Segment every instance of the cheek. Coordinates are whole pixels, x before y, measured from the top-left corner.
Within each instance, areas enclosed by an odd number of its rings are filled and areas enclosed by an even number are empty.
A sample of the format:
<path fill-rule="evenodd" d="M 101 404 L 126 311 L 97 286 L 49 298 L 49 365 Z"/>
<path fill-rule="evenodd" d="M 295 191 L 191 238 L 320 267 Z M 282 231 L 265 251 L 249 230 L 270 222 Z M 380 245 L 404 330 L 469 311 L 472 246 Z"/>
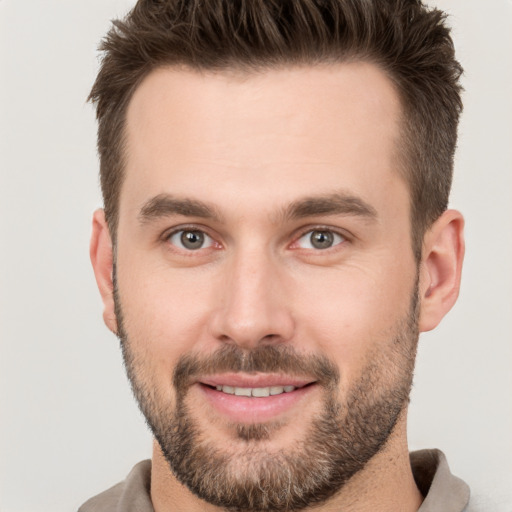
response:
<path fill-rule="evenodd" d="M 305 327 L 300 337 L 306 340 L 315 340 L 318 349 L 334 361 L 339 367 L 343 382 L 353 381 L 376 355 L 386 350 L 393 341 L 399 325 L 410 314 L 411 295 L 414 288 L 415 274 L 413 269 L 409 271 L 400 266 L 388 265 L 385 273 L 378 270 L 371 272 L 368 267 L 344 269 L 330 272 L 329 279 L 324 279 L 322 286 L 314 286 L 303 283 L 302 288 L 309 291 L 300 295 L 300 314 L 298 323 Z"/>
<path fill-rule="evenodd" d="M 123 313 L 124 328 L 129 337 L 132 350 L 142 355 L 147 364 L 151 363 L 153 372 L 166 375 L 168 379 L 172 379 L 172 370 L 180 356 L 189 352 L 193 348 L 201 348 L 201 344 L 206 342 L 209 311 L 214 300 L 214 286 L 211 280 L 206 280 L 200 275 L 192 271 L 184 273 L 156 267 L 127 259 L 119 266 L 118 287 Z"/>

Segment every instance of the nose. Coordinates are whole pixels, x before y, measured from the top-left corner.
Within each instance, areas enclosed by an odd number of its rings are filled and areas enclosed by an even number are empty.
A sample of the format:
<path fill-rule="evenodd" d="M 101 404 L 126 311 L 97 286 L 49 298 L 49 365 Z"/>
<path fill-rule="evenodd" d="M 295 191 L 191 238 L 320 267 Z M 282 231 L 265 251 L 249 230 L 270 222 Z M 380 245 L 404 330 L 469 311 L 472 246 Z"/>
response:
<path fill-rule="evenodd" d="M 294 322 L 291 309 L 291 304 L 284 284 L 286 280 L 284 270 L 272 256 L 256 250 L 235 254 L 226 265 L 216 302 L 217 306 L 212 321 L 213 334 L 217 339 L 227 343 L 235 344 L 244 349 L 253 349 L 262 344 L 273 344 L 285 342 L 291 339 L 294 333 Z"/>

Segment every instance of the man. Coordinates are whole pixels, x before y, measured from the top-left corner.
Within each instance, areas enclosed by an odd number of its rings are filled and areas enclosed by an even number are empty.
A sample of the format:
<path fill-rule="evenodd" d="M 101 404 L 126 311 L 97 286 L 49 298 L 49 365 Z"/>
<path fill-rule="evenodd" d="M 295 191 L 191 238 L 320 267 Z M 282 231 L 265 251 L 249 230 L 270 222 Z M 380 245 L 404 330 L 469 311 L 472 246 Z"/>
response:
<path fill-rule="evenodd" d="M 462 214 L 447 208 L 460 108 L 459 67 L 443 14 L 414 0 L 364 1 L 335 0 L 251 1 L 141 0 L 123 22 L 117 22 L 103 43 L 104 59 L 90 98 L 96 103 L 104 209 L 94 214 L 90 256 L 103 300 L 105 324 L 120 337 L 127 372 L 135 395 L 155 438 L 152 461 L 138 464 L 124 482 L 85 503 L 80 511 L 277 511 L 306 510 L 455 512 L 466 509 L 469 488 L 450 473 L 445 458 L 439 451 L 408 452 L 406 434 L 407 408 L 419 332 L 433 329 L 454 304 L 458 293 L 464 248 Z"/>

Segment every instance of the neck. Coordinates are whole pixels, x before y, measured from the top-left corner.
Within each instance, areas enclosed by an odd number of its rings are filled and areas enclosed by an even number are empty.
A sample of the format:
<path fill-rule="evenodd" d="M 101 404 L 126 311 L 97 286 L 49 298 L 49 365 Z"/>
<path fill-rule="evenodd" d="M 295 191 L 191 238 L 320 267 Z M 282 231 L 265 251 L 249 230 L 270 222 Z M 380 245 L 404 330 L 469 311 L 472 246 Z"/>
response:
<path fill-rule="evenodd" d="M 370 460 L 363 470 L 352 477 L 338 494 L 323 504 L 315 504 L 314 512 L 331 512 L 343 510 L 345 512 L 368 512 L 377 510 L 381 512 L 416 512 L 420 506 L 423 498 L 416 486 L 410 465 L 406 431 L 406 414 L 405 410 L 383 449 Z M 179 483 L 170 470 L 167 462 L 156 440 L 153 447 L 151 482 L 151 496 L 155 512 L 164 512 L 171 510 L 178 512 L 220 512 L 220 509 L 203 501 L 190 492 L 188 488 Z"/>

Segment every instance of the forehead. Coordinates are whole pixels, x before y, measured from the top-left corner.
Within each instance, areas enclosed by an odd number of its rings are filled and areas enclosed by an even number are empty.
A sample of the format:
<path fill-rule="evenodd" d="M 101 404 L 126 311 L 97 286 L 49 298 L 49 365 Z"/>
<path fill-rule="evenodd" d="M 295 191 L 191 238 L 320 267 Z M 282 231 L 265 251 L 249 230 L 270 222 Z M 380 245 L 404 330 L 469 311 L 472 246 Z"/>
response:
<path fill-rule="evenodd" d="M 335 188 L 366 188 L 370 194 L 378 179 L 381 187 L 400 180 L 395 156 L 399 131 L 400 104 L 392 83 L 380 69 L 369 63 L 352 63 L 267 70 L 258 72 L 199 72 L 182 68 L 160 68 L 149 74 L 134 93 L 127 112 L 127 156 L 125 181 L 121 195 L 121 215 L 124 201 L 133 209 L 149 197 L 164 193 L 199 196 L 228 204 L 237 204 L 230 199 L 242 196 L 255 207 L 267 207 L 271 201 L 292 200 L 297 195 L 325 193 Z"/>

